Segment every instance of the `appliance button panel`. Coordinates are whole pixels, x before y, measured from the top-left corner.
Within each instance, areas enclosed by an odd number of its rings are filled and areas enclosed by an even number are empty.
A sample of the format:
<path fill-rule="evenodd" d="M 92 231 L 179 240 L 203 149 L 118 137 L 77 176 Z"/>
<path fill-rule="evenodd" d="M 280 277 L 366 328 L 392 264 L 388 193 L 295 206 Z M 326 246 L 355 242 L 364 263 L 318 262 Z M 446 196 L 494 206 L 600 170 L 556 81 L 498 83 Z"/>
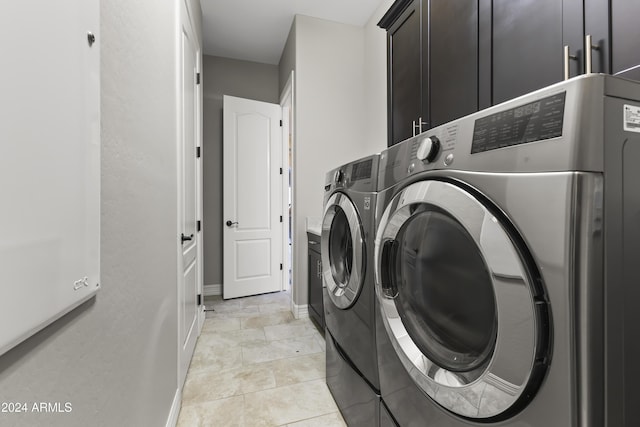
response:
<path fill-rule="evenodd" d="M 447 166 L 451 165 L 453 163 L 454 157 L 453 153 L 448 153 L 450 154 L 447 154 L 444 160 L 444 165 Z"/>

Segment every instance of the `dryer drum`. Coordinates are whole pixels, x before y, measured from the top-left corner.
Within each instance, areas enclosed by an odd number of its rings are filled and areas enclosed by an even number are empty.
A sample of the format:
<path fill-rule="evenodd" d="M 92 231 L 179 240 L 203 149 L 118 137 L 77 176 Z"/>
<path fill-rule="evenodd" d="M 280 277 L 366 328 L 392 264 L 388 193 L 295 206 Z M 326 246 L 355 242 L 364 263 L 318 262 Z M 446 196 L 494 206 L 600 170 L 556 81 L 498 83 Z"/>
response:
<path fill-rule="evenodd" d="M 442 407 L 462 417 L 480 420 L 498 419 L 512 413 L 540 377 L 537 357 L 542 346 L 540 330 L 545 323 L 536 304 L 531 276 L 501 217 L 493 214 L 482 199 L 462 186 L 455 183 L 426 179 L 407 186 L 393 197 L 381 217 L 375 244 L 376 287 L 384 327 L 401 362 L 419 388 Z"/>

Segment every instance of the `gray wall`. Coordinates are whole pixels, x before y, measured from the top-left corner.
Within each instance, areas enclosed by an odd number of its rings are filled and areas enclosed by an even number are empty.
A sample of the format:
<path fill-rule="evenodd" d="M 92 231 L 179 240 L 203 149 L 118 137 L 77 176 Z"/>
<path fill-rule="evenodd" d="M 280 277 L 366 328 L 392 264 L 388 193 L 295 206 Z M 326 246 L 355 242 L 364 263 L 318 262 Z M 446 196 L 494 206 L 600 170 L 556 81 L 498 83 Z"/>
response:
<path fill-rule="evenodd" d="M 222 194 L 223 182 L 222 159 L 222 117 L 223 95 L 228 95 L 279 104 L 278 66 L 212 56 L 203 56 L 203 168 L 204 216 L 203 221 L 204 243 L 204 285 L 222 285 L 222 227 L 226 220 L 222 216 Z"/>
<path fill-rule="evenodd" d="M 295 17 L 280 62 L 280 89 L 284 87 L 291 71 L 295 69 L 294 88 L 294 193 L 293 216 L 294 239 L 293 262 L 294 280 L 293 295 L 294 303 L 301 306 L 308 303 L 307 287 L 306 222 L 307 217 L 320 218 L 322 214 L 323 190 L 325 175 L 327 171 L 349 161 L 378 152 L 386 148 L 386 86 L 386 33 L 375 25 L 390 6 L 394 0 L 384 0 L 364 27 L 356 27 L 299 15 Z"/>
<path fill-rule="evenodd" d="M 279 91 L 281 95 L 291 74 L 291 71 L 295 71 L 296 61 L 296 27 L 295 20 L 292 24 L 291 28 L 278 65 L 279 71 Z"/>
<path fill-rule="evenodd" d="M 25 426 L 165 426 L 177 388 L 177 224 L 176 117 L 177 113 L 176 86 L 177 33 L 176 22 L 177 0 L 159 2 L 155 0 L 102 0 L 101 5 L 101 74 L 102 182 L 101 253 L 102 288 L 95 299 L 77 309 L 0 357 L 0 402 L 71 402 L 73 412 L 60 414 L 0 414 L 0 425 Z"/>

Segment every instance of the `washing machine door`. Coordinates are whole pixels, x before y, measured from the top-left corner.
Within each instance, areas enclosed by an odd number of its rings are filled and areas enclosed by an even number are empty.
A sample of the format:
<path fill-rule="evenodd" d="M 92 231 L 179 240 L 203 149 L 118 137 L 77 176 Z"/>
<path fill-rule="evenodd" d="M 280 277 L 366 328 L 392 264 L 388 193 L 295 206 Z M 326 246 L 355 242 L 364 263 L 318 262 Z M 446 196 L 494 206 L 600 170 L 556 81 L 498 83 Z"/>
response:
<path fill-rule="evenodd" d="M 365 250 L 361 220 L 353 203 L 344 193 L 336 192 L 327 201 L 324 212 L 321 235 L 321 254 L 323 270 L 323 279 L 330 299 L 336 306 L 342 309 L 348 308 L 354 304 L 361 290 L 365 271 Z"/>
<path fill-rule="evenodd" d="M 438 404 L 461 417 L 494 421 L 510 417 L 532 397 L 543 376 L 548 358 L 547 330 L 548 322 L 545 299 L 536 286 L 537 276 L 521 246 L 521 240 L 498 211 L 474 191 L 456 183 L 432 180 L 426 180 L 409 185 L 393 197 L 382 216 L 375 242 L 376 288 L 384 325 L 397 355 L 417 385 Z"/>

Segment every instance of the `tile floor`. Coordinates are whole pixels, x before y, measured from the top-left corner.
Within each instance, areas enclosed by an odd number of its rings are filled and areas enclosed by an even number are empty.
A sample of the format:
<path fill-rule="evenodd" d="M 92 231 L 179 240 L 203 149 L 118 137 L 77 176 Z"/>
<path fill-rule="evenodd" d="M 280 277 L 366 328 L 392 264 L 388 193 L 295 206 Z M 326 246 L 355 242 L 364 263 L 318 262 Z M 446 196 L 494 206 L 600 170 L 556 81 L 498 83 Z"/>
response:
<path fill-rule="evenodd" d="M 183 391 L 182 407 L 178 422 L 179 427 L 237 426 L 242 427 L 277 426 L 302 427 L 342 427 L 346 426 L 325 383 L 325 340 L 309 318 L 295 319 L 290 310 L 290 292 L 279 292 L 225 301 L 218 297 L 205 297 L 205 306 L 216 311 L 208 311 L 201 335 L 198 340 Z"/>

